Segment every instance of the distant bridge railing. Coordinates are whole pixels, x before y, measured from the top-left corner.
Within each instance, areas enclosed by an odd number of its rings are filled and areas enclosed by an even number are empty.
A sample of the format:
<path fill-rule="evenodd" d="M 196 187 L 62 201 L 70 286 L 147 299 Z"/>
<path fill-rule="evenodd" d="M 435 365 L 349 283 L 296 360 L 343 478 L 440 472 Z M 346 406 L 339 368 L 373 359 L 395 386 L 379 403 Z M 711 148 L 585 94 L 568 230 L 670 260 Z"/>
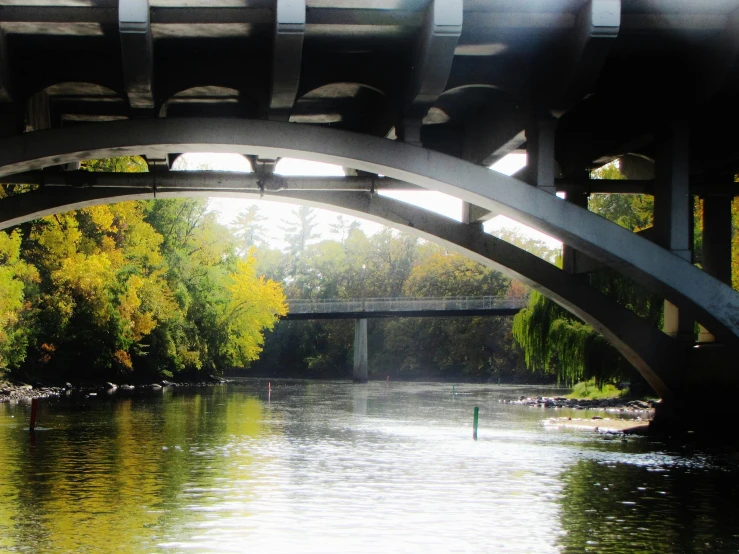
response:
<path fill-rule="evenodd" d="M 435 317 L 489 315 L 513 315 L 527 305 L 527 299 L 495 296 L 466 296 L 464 297 L 388 298 L 345 299 L 288 299 L 289 313 L 284 319 L 345 319 L 368 318 L 410 317 Z"/>

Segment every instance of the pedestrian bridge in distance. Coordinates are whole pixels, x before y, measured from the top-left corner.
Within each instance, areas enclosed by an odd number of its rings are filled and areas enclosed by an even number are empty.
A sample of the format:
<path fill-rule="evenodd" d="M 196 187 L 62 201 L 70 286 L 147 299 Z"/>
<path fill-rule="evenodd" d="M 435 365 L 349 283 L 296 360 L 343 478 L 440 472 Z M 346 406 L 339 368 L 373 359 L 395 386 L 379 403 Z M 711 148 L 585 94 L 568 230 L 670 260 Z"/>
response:
<path fill-rule="evenodd" d="M 527 299 L 496 296 L 454 296 L 456 297 L 394 298 L 338 299 L 288 299 L 288 314 L 281 319 L 294 320 L 333 319 L 354 319 L 408 317 L 488 316 L 509 316 L 514 315 L 527 305 Z"/>

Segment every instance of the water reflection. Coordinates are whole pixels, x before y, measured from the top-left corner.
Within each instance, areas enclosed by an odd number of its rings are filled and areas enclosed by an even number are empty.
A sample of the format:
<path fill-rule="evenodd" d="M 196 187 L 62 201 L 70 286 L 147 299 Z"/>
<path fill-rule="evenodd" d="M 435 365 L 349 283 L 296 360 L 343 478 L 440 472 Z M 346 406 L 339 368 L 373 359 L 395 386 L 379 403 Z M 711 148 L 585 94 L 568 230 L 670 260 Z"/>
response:
<path fill-rule="evenodd" d="M 564 488 L 561 502 L 562 508 L 561 522 L 565 533 L 560 541 L 564 552 L 688 552 L 692 553 L 737 552 L 739 548 L 739 525 L 736 502 L 739 491 L 739 480 L 736 473 L 720 468 L 707 472 L 705 467 L 671 467 L 671 464 L 650 466 L 581 460 L 562 474 Z"/>
<path fill-rule="evenodd" d="M 102 552 L 126 550 L 131 552 L 146 551 L 202 517 L 197 511 L 180 509 L 184 503 L 216 489 L 225 469 L 230 441 L 235 436 L 255 439 L 265 432 L 262 420 L 262 402 L 255 398 L 229 394 L 224 390 L 214 390 L 205 395 L 118 399 L 114 401 L 49 402 L 40 415 L 44 430 L 35 433 L 35 444 L 29 440 L 27 428 L 20 424 L 24 410 L 21 405 L 12 410 L 17 418 L 3 417 L 0 421 L 0 442 L 6 449 L 0 461 L 0 548 L 6 551 L 23 550 L 66 552 L 91 551 Z M 240 456 L 238 472 L 232 477 L 248 483 L 248 468 L 252 460 L 248 453 Z"/>
<path fill-rule="evenodd" d="M 327 552 L 428 551 L 563 552 L 718 552 L 738 549 L 739 495 L 735 463 L 700 453 L 668 452 L 664 446 L 641 439 L 608 438 L 592 433 L 552 431 L 539 425 L 544 412 L 498 402 L 535 391 L 494 386 L 458 386 L 454 395 L 446 384 L 372 383 L 364 387 L 345 383 L 273 381 L 269 401 L 266 381 L 250 381 L 240 386 L 85 399 L 67 399 L 42 403 L 35 443 L 29 441 L 26 406 L 0 406 L 0 551 L 95 552 L 148 552 L 160 550 L 202 552 L 271 551 Z M 472 407 L 480 406 L 480 439 L 471 441 Z"/>

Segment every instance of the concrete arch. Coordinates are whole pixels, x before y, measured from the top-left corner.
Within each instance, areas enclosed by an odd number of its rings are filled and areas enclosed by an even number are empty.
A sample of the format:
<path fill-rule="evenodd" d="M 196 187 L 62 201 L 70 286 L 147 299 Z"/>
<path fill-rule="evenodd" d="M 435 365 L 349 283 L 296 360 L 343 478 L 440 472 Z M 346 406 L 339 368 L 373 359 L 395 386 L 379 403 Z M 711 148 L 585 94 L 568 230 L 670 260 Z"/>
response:
<path fill-rule="evenodd" d="M 645 378 L 660 396 L 678 407 L 683 375 L 678 370 L 687 355 L 684 347 L 628 310 L 577 279 L 547 262 L 477 228 L 466 225 L 391 198 L 348 192 L 284 192 L 266 195 L 269 200 L 296 203 L 337 211 L 387 225 L 432 241 L 524 282 L 548 296 L 601 333 Z M 3 199 L 0 203 L 0 230 L 55 213 L 118 201 L 151 199 L 154 195 L 150 189 L 131 189 L 95 187 L 79 189 L 52 188 L 47 191 L 39 190 Z M 234 192 L 221 193 L 184 191 L 159 192 L 158 199 L 191 196 L 235 196 Z M 260 199 L 258 192 L 238 193 L 238 197 Z"/>
<path fill-rule="evenodd" d="M 550 235 L 627 275 L 632 276 L 689 313 L 721 340 L 736 343 L 739 339 L 739 294 L 674 254 L 594 214 L 520 181 L 456 158 L 399 142 L 325 128 L 265 121 L 243 121 L 224 119 L 168 119 L 116 122 L 31 133 L 0 140 L 0 176 L 86 159 L 153 152 L 163 156 L 171 152 L 232 152 L 257 155 L 267 158 L 292 157 L 325 162 L 389 176 L 429 189 L 441 191 L 492 211 L 496 211 Z"/>
<path fill-rule="evenodd" d="M 203 86 L 196 86 L 178 91 L 162 101 L 158 108 L 159 117 L 176 117 L 188 114 L 195 111 L 211 116 L 219 116 L 219 112 L 228 111 L 234 117 L 245 117 L 257 113 L 259 108 L 256 100 L 247 94 L 234 88 L 216 85 L 205 85 Z M 221 112 L 220 117 L 225 117 Z"/>

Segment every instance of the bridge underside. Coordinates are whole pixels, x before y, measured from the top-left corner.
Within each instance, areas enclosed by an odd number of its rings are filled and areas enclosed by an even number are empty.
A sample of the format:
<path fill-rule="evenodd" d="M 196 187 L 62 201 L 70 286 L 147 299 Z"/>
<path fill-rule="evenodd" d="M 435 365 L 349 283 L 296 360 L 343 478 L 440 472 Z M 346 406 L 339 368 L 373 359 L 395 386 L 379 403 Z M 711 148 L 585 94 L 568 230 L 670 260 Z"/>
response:
<path fill-rule="evenodd" d="M 490 1 L 414 0 L 410 2 L 277 0 L 236 7 L 226 0 L 208 2 L 141 0 L 66 2 L 8 0 L 0 11 L 0 181 L 41 184 L 37 191 L 0 199 L 0 219 L 3 229 L 57 211 L 121 199 L 195 195 L 255 195 L 332 207 L 416 232 L 526 281 L 596 328 L 632 362 L 661 396 L 678 409 L 691 392 L 734 389 L 737 373 L 717 359 L 732 360 L 739 344 L 739 295 L 730 288 L 731 209 L 739 156 L 739 0 L 646 0 Z M 665 334 L 591 288 L 582 275 L 602 266 L 623 273 L 666 299 Z M 562 270 L 481 232 L 480 222 L 501 213 L 559 239 L 565 244 Z M 654 227 L 638 236 L 587 211 L 587 195 L 592 192 L 654 194 Z M 201 151 L 241 153 L 250 158 L 256 178 L 181 177 L 167 171 L 178 154 Z M 453 222 L 372 194 L 380 186 L 411 186 L 442 191 L 465 200 L 465 223 Z M 357 171 L 347 182 L 287 188 L 272 173 L 277 159 L 286 156 L 334 163 Z M 152 175 L 80 177 L 68 166 L 84 159 L 134 154 L 146 157 Z M 693 265 L 693 195 L 704 198 L 703 269 Z M 514 150 L 528 153 L 528 166 L 512 179 L 488 170 L 486 166 Z M 617 158 L 627 181 L 599 181 L 588 178 L 592 169 Z M 694 348 L 693 322 L 700 323 L 716 340 L 713 348 Z"/>

